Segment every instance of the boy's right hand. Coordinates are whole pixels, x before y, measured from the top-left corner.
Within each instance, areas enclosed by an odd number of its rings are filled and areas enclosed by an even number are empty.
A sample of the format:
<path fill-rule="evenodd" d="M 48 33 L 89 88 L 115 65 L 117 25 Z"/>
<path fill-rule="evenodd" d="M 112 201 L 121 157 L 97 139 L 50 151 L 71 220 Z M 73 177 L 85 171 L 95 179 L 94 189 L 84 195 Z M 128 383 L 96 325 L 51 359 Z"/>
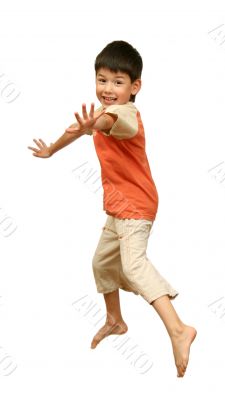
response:
<path fill-rule="evenodd" d="M 51 157 L 52 153 L 51 154 L 50 147 L 51 145 L 48 147 L 42 139 L 39 139 L 39 141 L 35 139 L 32 140 L 37 144 L 38 148 L 36 148 L 28 146 L 28 150 L 29 149 L 35 152 L 32 154 L 37 157 L 44 158 L 46 158 Z"/>
<path fill-rule="evenodd" d="M 82 110 L 83 118 L 81 118 L 78 112 L 74 112 L 75 118 L 76 116 L 77 123 L 73 125 L 66 129 L 66 133 L 67 132 L 71 134 L 78 134 L 82 133 L 84 134 L 92 128 L 96 123 L 99 118 L 104 114 L 105 114 L 105 108 L 102 110 L 96 113 L 94 111 L 94 103 L 91 103 L 91 106 L 89 114 L 87 112 L 85 103 L 83 103 L 82 106 Z"/>

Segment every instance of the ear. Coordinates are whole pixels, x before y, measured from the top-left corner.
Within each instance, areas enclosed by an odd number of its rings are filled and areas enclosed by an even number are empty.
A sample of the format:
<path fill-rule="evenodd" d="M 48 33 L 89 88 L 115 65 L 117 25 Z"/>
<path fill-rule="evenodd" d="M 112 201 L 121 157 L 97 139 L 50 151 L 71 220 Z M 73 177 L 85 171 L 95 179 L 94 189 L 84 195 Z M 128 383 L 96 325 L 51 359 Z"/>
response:
<path fill-rule="evenodd" d="M 139 91 L 141 89 L 141 85 L 142 83 L 141 79 L 136 79 L 132 84 L 131 94 L 134 95 L 136 95 Z"/>

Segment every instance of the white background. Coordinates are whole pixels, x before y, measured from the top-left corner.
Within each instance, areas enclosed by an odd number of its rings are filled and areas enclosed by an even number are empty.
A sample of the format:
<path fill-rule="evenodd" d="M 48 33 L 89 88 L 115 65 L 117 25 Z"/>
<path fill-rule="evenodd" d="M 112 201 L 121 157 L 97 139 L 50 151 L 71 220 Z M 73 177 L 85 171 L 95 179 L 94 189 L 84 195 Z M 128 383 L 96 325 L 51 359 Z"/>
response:
<path fill-rule="evenodd" d="M 224 250 L 225 150 L 224 146 L 225 62 L 225 8 L 223 1 L 133 1 L 93 2 L 61 1 L 15 2 L 1 1 L 0 14 L 0 165 L 1 176 L 0 199 L 0 392 L 2 399 L 85 399 L 90 397 L 98 399 L 130 398 L 183 399 L 212 397 L 224 400 L 225 391 L 223 383 L 225 365 L 224 348 L 225 318 Z M 55 141 L 74 120 L 74 111 L 81 111 L 81 104 L 95 102 L 94 59 L 106 44 L 114 40 L 126 40 L 139 50 L 144 62 L 142 91 L 137 95 L 136 104 L 141 113 L 146 133 L 146 149 L 152 173 L 159 195 L 159 208 L 149 241 L 148 256 L 156 267 L 180 293 L 173 303 L 182 321 L 196 327 L 198 334 L 191 350 L 189 365 L 184 379 L 177 378 L 171 344 L 164 325 L 152 307 L 139 296 L 120 290 L 122 314 L 129 328 L 126 337 L 135 344 L 140 354 L 144 352 L 152 366 L 146 374 L 138 362 L 132 364 L 107 338 L 94 350 L 90 349 L 91 340 L 100 325 L 94 326 L 92 314 L 84 315 L 84 309 L 93 302 L 103 315 L 105 311 L 103 296 L 97 293 L 92 270 L 92 260 L 106 216 L 102 208 L 102 191 L 95 192 L 93 184 L 78 178 L 73 170 L 83 163 L 100 178 L 100 167 L 95 151 L 92 137 L 85 136 L 48 159 L 36 159 L 26 147 L 33 144 L 33 138 L 41 138 L 48 143 Z M 87 300 L 79 309 L 77 305 L 82 297 Z"/>

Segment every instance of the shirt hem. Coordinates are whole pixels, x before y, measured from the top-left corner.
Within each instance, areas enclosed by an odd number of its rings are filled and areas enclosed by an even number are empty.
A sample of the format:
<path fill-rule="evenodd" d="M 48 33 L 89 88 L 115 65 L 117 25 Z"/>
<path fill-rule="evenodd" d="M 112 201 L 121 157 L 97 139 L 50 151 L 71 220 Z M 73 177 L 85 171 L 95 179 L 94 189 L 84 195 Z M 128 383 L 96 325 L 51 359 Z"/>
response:
<path fill-rule="evenodd" d="M 137 213 L 135 214 L 129 213 L 120 215 L 122 214 L 118 213 L 114 213 L 107 210 L 103 210 L 107 213 L 106 214 L 114 217 L 120 219 L 134 219 L 138 220 L 139 219 L 143 219 L 147 220 L 154 221 L 156 217 L 156 215 L 144 214 L 143 212 L 142 214 L 140 213 L 138 217 Z"/>

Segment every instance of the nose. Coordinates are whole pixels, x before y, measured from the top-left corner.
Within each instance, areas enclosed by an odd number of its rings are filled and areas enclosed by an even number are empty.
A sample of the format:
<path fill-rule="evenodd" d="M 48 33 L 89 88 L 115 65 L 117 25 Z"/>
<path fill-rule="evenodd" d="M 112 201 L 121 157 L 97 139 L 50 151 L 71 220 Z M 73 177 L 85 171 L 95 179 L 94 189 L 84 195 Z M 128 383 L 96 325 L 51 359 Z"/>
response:
<path fill-rule="evenodd" d="M 104 90 L 104 92 L 107 93 L 111 93 L 112 91 L 112 82 L 108 81 L 105 83 Z"/>

